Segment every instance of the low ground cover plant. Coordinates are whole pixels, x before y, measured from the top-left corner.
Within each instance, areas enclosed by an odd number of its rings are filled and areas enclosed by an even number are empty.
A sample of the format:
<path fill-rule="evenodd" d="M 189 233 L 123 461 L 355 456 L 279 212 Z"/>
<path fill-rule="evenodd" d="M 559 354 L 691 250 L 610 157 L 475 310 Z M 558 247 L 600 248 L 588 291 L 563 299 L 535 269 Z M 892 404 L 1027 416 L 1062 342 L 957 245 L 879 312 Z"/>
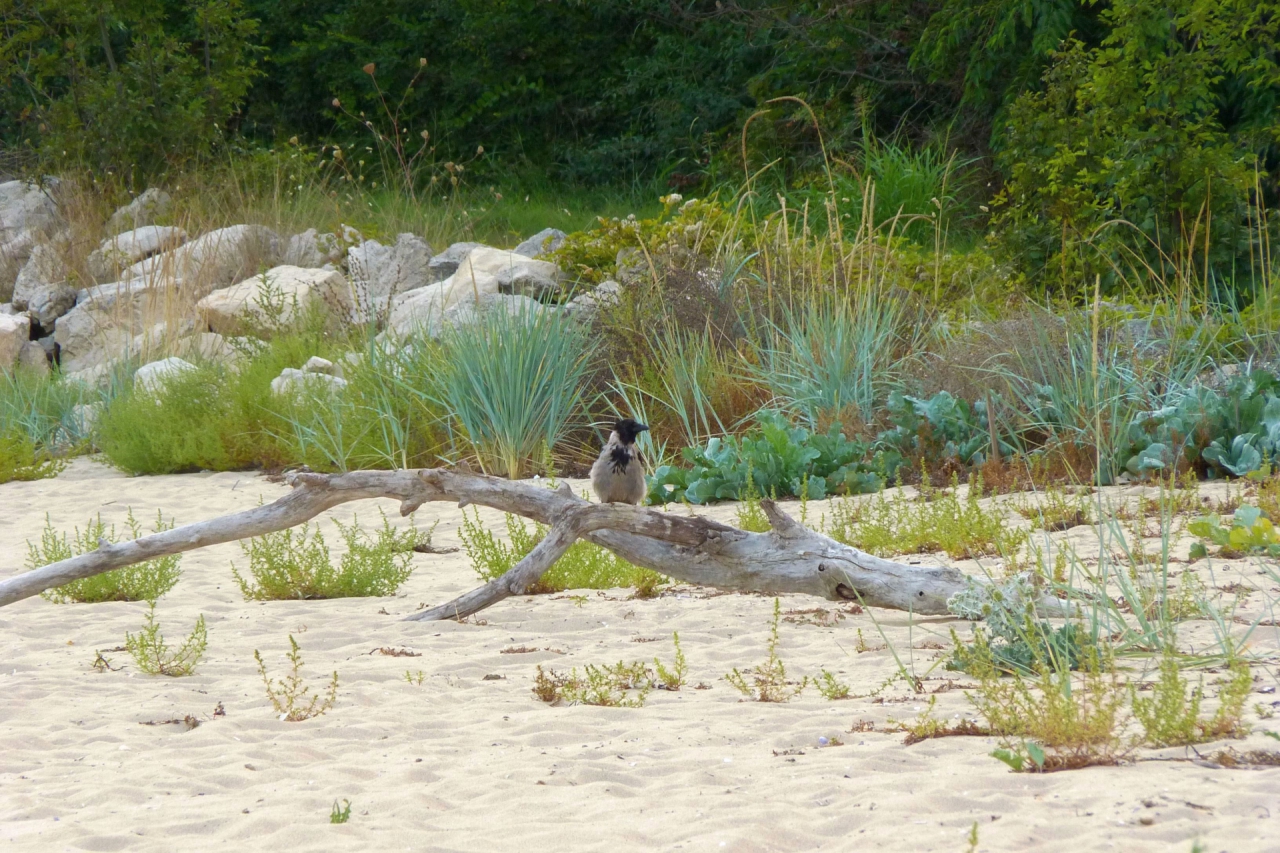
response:
<path fill-rule="evenodd" d="M 66 460 L 54 458 L 39 448 L 26 432 L 15 428 L 0 433 L 0 484 L 15 481 L 32 481 L 55 476 L 63 470 L 67 464 Z"/>
<path fill-rule="evenodd" d="M 666 580 L 662 575 L 633 565 L 607 549 L 579 538 L 528 591 L 533 594 L 556 592 L 572 589 L 607 589 L 621 587 L 634 587 L 641 598 L 653 595 Z M 459 532 L 464 548 L 477 574 L 486 582 L 502 576 L 528 555 L 547 532 L 548 528 L 538 523 L 528 524 L 518 516 L 506 513 L 507 542 L 485 527 L 476 508 L 470 515 L 464 511 L 462 525 Z"/>
<path fill-rule="evenodd" d="M 155 601 L 150 601 L 145 625 L 137 635 L 126 633 L 126 647 L 139 669 L 147 674 L 177 677 L 192 675 L 207 647 L 207 633 L 203 615 L 199 616 L 191 633 L 176 650 L 167 645 L 155 616 Z"/>
<path fill-rule="evenodd" d="M 55 603 L 91 603 L 111 601 L 154 601 L 170 591 L 180 578 L 180 555 L 175 554 L 106 572 L 56 587 L 42 593 L 42 598 Z M 39 543 L 28 542 L 27 568 L 33 569 L 96 550 L 101 539 L 112 543 L 121 541 L 114 525 L 107 525 L 99 516 L 87 523 L 83 531 L 77 526 L 70 537 L 56 531 L 47 515 Z M 127 515 L 128 539 L 136 539 L 143 533 L 130 508 Z M 158 510 L 153 532 L 171 529 L 176 525 L 173 520 L 166 521 Z"/>
<path fill-rule="evenodd" d="M 393 527 L 383 512 L 381 527 L 372 535 L 360 528 L 357 516 L 347 525 L 334 521 L 347 548 L 335 569 L 319 525 L 308 524 L 253 538 L 240 544 L 249 562 L 247 579 L 232 564 L 232 572 L 245 600 L 282 600 L 380 596 L 393 595 L 412 573 L 411 560 L 414 547 L 422 543 L 424 536 L 414 527 L 401 531 Z"/>
<path fill-rule="evenodd" d="M 687 662 L 677 634 L 673 634 L 675 656 L 670 667 L 654 656 L 652 667 L 642 661 L 602 665 L 586 664 L 580 674 L 576 667 L 567 673 L 537 667 L 533 692 L 542 701 L 552 704 L 582 704 L 613 707 L 642 707 L 652 689 L 678 691 L 687 683 Z"/>
<path fill-rule="evenodd" d="M 958 480 L 953 476 L 951 489 L 938 490 L 922 482 L 918 498 L 913 499 L 900 492 L 891 497 L 882 492 L 868 499 L 848 498 L 833 503 L 826 533 L 837 541 L 879 555 L 944 551 L 954 560 L 985 556 L 1013 556 L 1028 540 L 1027 530 L 1010 525 L 999 508 L 984 508 L 980 503 L 983 493 L 981 476 L 970 478 L 967 495 L 959 498 Z"/>

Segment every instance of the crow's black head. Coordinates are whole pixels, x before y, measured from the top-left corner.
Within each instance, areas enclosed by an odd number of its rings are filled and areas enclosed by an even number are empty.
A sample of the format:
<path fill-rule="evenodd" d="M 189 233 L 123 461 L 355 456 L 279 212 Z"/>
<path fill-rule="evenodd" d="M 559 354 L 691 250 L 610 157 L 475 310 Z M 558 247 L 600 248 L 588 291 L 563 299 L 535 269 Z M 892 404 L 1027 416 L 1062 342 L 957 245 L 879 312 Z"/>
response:
<path fill-rule="evenodd" d="M 615 424 L 614 429 L 620 440 L 625 446 L 633 443 L 640 432 L 647 431 L 649 427 L 632 419 L 627 418 L 620 420 Z"/>

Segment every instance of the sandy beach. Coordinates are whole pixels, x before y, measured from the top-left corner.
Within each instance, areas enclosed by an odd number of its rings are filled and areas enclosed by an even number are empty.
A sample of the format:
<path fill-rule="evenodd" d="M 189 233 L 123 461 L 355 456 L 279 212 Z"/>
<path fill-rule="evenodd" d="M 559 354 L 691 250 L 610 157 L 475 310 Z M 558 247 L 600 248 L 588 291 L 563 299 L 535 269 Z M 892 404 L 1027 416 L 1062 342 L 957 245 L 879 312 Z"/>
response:
<path fill-rule="evenodd" d="M 144 623 L 145 603 L 56 605 L 35 597 L 0 610 L 0 843 L 10 851 L 339 850 L 512 851 L 573 850 L 810 850 L 965 851 L 974 822 L 983 851 L 1080 850 L 1165 851 L 1272 851 L 1280 849 L 1280 769 L 1225 770 L 1194 763 L 1191 749 L 1143 750 L 1137 763 L 1048 774 L 1016 774 L 990 756 L 995 738 L 953 737 L 904 746 L 902 734 L 856 730 L 914 718 L 937 689 L 937 717 L 972 716 L 961 675 L 941 669 L 952 628 L 967 634 L 966 622 L 885 611 L 856 615 L 831 602 L 786 596 L 783 611 L 824 608 L 827 614 L 794 614 L 782 624 L 780 654 L 796 678 L 829 669 L 865 698 L 829 702 L 812 688 L 786 705 L 747 702 L 721 678 L 727 671 L 763 661 L 773 599 L 679 586 L 649 601 L 615 590 L 510 599 L 463 624 L 402 622 L 423 603 L 440 603 L 478 584 L 464 552 L 414 555 L 414 574 L 395 598 L 245 603 L 229 568 L 246 564 L 238 545 L 228 544 L 183 555 L 181 580 L 155 611 L 168 640 L 180 640 L 202 613 L 208 625 L 208 651 L 193 677 L 145 676 L 119 646 Z M 47 514 L 56 528 L 67 531 L 96 514 L 120 526 L 128 509 L 149 522 L 158 508 L 182 524 L 272 501 L 288 489 L 252 472 L 128 478 L 91 459 L 78 459 L 56 479 L 0 485 L 0 578 L 22 570 L 27 541 L 37 539 Z M 679 692 L 654 691 L 643 708 L 547 706 L 530 693 L 536 668 L 671 658 L 677 630 L 690 667 L 689 685 Z M 319 688 L 336 669 L 340 684 L 334 709 L 320 718 L 286 723 L 273 715 L 253 656 L 259 650 L 273 675 L 283 674 L 290 633 L 299 641 L 307 680 Z M 1256 667 L 1247 740 L 1230 742 L 1239 751 L 1273 746 L 1252 708 L 1274 700 L 1275 673 Z M 872 647 L 881 647 L 880 629 L 924 682 L 924 696 L 899 682 L 871 697 L 898 670 L 890 650 L 856 651 L 858 630 Z M 434 503 L 416 513 L 419 528 L 438 520 L 434 545 L 458 546 L 459 509 Z M 327 518 L 378 522 L 374 501 L 341 506 L 321 517 L 330 545 L 340 542 Z M 329 809 L 343 799 L 353 804 L 349 823 L 330 825 Z M 1254 646 L 1275 649 L 1276 627 L 1257 629 Z M 91 666 L 99 649 L 118 671 L 97 671 Z M 500 514 L 482 509 L 486 522 L 500 527 Z M 395 503 L 377 502 L 400 525 Z M 730 521 L 732 505 L 707 511 Z M 163 723 L 191 715 L 199 726 Z"/>

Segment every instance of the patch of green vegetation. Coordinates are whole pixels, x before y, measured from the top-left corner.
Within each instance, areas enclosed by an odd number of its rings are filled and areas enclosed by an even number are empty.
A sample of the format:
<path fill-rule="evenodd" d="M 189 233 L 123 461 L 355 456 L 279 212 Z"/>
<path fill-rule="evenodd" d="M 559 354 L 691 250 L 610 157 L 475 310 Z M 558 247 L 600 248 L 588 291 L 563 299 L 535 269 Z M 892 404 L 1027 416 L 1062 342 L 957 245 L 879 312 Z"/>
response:
<path fill-rule="evenodd" d="M 950 490 L 937 490 L 922 482 L 919 499 L 911 499 L 901 492 L 890 498 L 883 491 L 871 499 L 848 498 L 834 503 L 827 534 L 838 541 L 877 555 L 944 551 L 954 560 L 994 555 L 1013 556 L 1028 540 L 1028 531 L 1010 526 L 999 507 L 984 508 L 980 503 L 983 492 L 981 476 L 970 477 L 968 492 L 964 500 L 959 497 L 958 480 L 953 476 Z"/>
<path fill-rule="evenodd" d="M 604 548 L 579 538 L 527 592 L 534 594 L 556 592 L 572 589 L 605 589 L 621 587 L 636 587 L 639 598 L 652 596 L 665 578 L 657 573 L 633 565 Z M 538 522 L 528 526 L 524 520 L 512 514 L 505 515 L 508 542 L 505 542 L 484 526 L 477 507 L 471 514 L 465 512 L 459 533 L 465 550 L 476 572 L 483 581 L 493 580 L 505 574 L 533 550 L 550 529 Z"/>
<path fill-rule="evenodd" d="M 31 481 L 53 477 L 62 471 L 67 464 L 66 460 L 51 457 L 41 450 L 27 433 L 18 429 L 12 429 L 0 433 L 0 484 L 15 481 Z"/>
<path fill-rule="evenodd" d="M 785 665 L 777 651 L 781 611 L 779 599 L 775 598 L 767 648 L 767 659 L 744 673 L 736 667 L 723 677 L 729 684 L 749 699 L 762 702 L 786 702 L 800 694 L 810 681 L 807 675 L 798 682 L 788 681 Z"/>
<path fill-rule="evenodd" d="M 1210 717 L 1203 717 L 1200 712 L 1204 697 L 1203 681 L 1189 692 L 1176 655 L 1166 654 L 1160 659 L 1158 679 L 1152 684 L 1150 697 L 1140 695 L 1136 688 L 1131 688 L 1133 715 L 1142 726 L 1144 742 L 1155 747 L 1192 745 L 1228 737 L 1241 738 L 1249 731 L 1242 720 L 1244 707 L 1252 688 L 1252 677 L 1247 664 L 1237 659 L 1230 662 L 1225 680 L 1218 693 L 1218 707 Z"/>
<path fill-rule="evenodd" d="M 945 668 L 974 674 L 989 667 L 1014 675 L 1032 675 L 1045 666 L 1066 671 L 1077 670 L 1088 655 L 1089 644 L 1082 628 L 1071 621 L 1057 627 L 1036 617 L 1036 607 L 1040 596 L 1035 586 L 1025 576 L 1017 576 L 1000 585 L 981 584 L 970 580 L 966 588 L 948 601 L 948 608 L 955 616 L 983 623 L 974 627 L 974 638 L 971 644 L 963 644 L 952 631 L 954 653 Z"/>
<path fill-rule="evenodd" d="M 851 698 L 851 689 L 849 685 L 838 680 L 834 674 L 822 668 L 819 676 L 815 681 L 817 688 L 823 697 L 831 701 L 842 700 Z"/>
<path fill-rule="evenodd" d="M 673 634 L 675 657 L 670 667 L 655 657 L 652 669 L 642 661 L 604 665 L 586 664 L 580 674 L 576 667 L 567 673 L 537 667 L 533 692 L 542 701 L 552 704 L 582 704 L 612 707 L 643 707 L 649 693 L 654 689 L 676 691 L 685 685 L 687 677 L 687 663 L 677 634 Z"/>
<path fill-rule="evenodd" d="M 290 673 L 281 679 L 268 678 L 266 665 L 257 649 L 253 652 L 270 701 L 275 712 L 282 721 L 296 722 L 322 715 L 333 707 L 338 687 L 338 675 L 335 670 L 324 694 L 313 694 L 301 675 L 302 657 L 296 640 L 291 633 L 289 639 L 291 650 L 287 656 L 290 663 Z"/>
<path fill-rule="evenodd" d="M 350 820 L 352 805 L 350 800 L 344 799 L 341 805 L 335 800 L 333 804 L 329 818 L 330 824 L 345 824 Z"/>
<path fill-rule="evenodd" d="M 71 582 L 43 592 L 42 597 L 54 603 L 93 603 L 111 601 L 154 601 L 168 592 L 180 579 L 180 555 L 176 554 L 139 563 Z M 120 540 L 114 525 L 107 526 L 99 516 L 89 522 L 83 531 L 77 526 L 69 540 L 66 533 L 57 533 L 47 515 L 39 544 L 28 542 L 27 568 L 34 569 L 97 550 L 102 539 L 112 544 Z M 126 521 L 129 531 L 128 539 L 138 539 L 143 533 L 130 508 Z M 166 522 L 158 510 L 153 532 L 172 529 L 176 524 L 172 521 Z"/>
<path fill-rule="evenodd" d="M 177 649 L 169 649 L 155 619 L 155 601 L 150 601 L 145 625 L 138 635 L 126 633 L 126 647 L 140 670 L 148 674 L 175 677 L 192 675 L 207 646 L 207 634 L 203 614 L 198 618 L 192 632 Z"/>
<path fill-rule="evenodd" d="M 423 541 L 424 535 L 412 527 L 404 531 L 395 530 L 383 512 L 381 526 L 372 536 L 360 528 L 356 516 L 348 526 L 334 519 L 347 548 L 336 569 L 332 564 L 328 548 L 318 526 L 313 528 L 310 523 L 247 540 L 240 545 L 248 560 L 250 580 L 241 575 L 233 563 L 232 572 L 246 600 L 285 600 L 383 596 L 393 595 L 412 573 L 411 560 L 414 547 Z"/>
<path fill-rule="evenodd" d="M 1225 557 L 1242 556 L 1248 554 L 1261 554 L 1273 557 L 1280 556 L 1280 534 L 1270 519 L 1266 517 L 1258 507 L 1243 504 L 1233 512 L 1230 528 L 1224 525 L 1221 517 L 1215 514 L 1198 518 L 1188 525 L 1188 532 L 1219 546 L 1221 555 Z M 1190 556 L 1193 560 L 1209 556 L 1203 541 L 1192 544 Z"/>

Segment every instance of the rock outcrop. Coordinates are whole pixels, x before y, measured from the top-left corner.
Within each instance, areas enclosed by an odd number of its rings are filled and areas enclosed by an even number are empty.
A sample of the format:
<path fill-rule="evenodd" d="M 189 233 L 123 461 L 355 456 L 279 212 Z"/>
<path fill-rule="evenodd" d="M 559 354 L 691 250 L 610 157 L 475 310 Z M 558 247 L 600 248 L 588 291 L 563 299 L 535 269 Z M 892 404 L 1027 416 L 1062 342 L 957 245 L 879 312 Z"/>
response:
<path fill-rule="evenodd" d="M 350 289 L 342 273 L 321 269 L 311 269 L 282 265 L 232 286 L 214 291 L 200 300 L 196 307 L 203 321 L 212 331 L 223 334 L 235 334 L 248 330 L 264 335 L 292 326 L 310 309 L 326 309 L 343 320 L 353 312 Z"/>

